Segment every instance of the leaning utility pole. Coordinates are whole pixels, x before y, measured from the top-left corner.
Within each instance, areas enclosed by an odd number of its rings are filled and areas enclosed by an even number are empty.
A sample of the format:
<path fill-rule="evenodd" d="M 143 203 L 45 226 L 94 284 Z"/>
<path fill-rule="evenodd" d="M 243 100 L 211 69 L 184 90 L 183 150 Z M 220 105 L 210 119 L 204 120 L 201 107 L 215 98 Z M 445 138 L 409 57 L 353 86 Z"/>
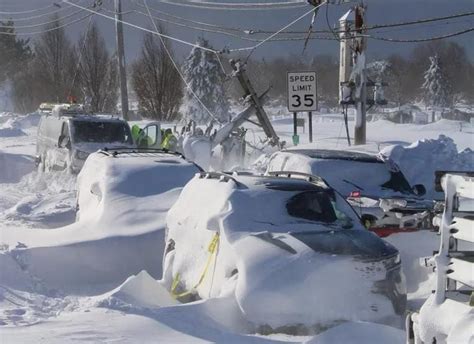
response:
<path fill-rule="evenodd" d="M 119 72 L 120 83 L 122 116 L 124 120 L 128 120 L 128 113 L 129 111 L 127 83 L 126 67 L 124 49 L 123 29 L 122 20 L 122 11 L 121 0 L 115 0 L 115 14 L 116 34 L 117 52 L 117 56 Z"/>

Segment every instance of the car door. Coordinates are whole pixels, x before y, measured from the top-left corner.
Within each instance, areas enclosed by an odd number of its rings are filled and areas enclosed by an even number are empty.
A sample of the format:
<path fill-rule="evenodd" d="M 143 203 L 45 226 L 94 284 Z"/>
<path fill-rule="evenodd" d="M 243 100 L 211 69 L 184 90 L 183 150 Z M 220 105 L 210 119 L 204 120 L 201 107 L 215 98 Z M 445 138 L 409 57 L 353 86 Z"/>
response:
<path fill-rule="evenodd" d="M 146 143 L 146 146 L 142 143 L 136 143 L 143 146 L 147 148 L 161 149 L 162 136 L 161 133 L 161 124 L 158 122 L 153 122 L 148 124 L 143 128 L 143 137 Z"/>
<path fill-rule="evenodd" d="M 69 130 L 69 126 L 67 121 L 63 121 L 58 123 L 57 129 L 57 135 L 55 135 L 57 141 L 55 144 L 52 156 L 50 157 L 52 166 L 54 170 L 63 170 L 67 167 L 69 160 L 69 153 L 71 146 L 71 140 Z"/>

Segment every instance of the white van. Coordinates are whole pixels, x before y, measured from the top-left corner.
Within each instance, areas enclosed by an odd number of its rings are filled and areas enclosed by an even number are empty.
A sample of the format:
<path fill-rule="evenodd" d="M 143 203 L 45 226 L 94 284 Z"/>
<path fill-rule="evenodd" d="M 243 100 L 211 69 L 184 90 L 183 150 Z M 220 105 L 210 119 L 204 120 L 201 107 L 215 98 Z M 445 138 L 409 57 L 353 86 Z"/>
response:
<path fill-rule="evenodd" d="M 70 109 L 63 107 L 55 107 L 51 115 L 47 114 L 42 116 L 39 124 L 37 140 L 36 159 L 37 165 L 40 165 L 43 170 L 62 170 L 67 169 L 71 172 L 78 173 L 82 167 L 89 154 L 103 148 L 132 148 L 134 145 L 129 125 L 126 121 L 112 116 L 88 115 L 80 112 L 80 108 L 76 109 Z"/>

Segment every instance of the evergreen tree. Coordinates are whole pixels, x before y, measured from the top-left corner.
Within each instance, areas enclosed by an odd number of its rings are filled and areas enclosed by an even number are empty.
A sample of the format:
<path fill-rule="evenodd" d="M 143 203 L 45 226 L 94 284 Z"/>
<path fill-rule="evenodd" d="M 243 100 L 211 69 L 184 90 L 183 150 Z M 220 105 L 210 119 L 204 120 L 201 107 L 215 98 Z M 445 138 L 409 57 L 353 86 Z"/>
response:
<path fill-rule="evenodd" d="M 426 105 L 444 107 L 451 105 L 451 95 L 450 86 L 448 81 L 444 73 L 441 62 L 438 55 L 430 56 L 430 66 L 424 74 L 424 82 L 422 86 L 424 93 L 424 100 Z"/>
<path fill-rule="evenodd" d="M 229 106 L 224 87 L 224 80 L 225 76 L 221 69 L 217 56 L 213 53 L 196 47 L 193 48 L 184 65 L 184 77 L 192 90 L 186 87 L 184 99 L 183 114 L 185 118 L 194 120 L 198 123 L 206 123 L 213 119 L 206 109 L 200 103 L 193 94 L 192 91 L 198 96 L 202 102 L 219 121 L 224 122 L 228 120 L 229 116 Z M 199 38 L 197 44 L 202 47 L 212 48 L 207 40 Z"/>

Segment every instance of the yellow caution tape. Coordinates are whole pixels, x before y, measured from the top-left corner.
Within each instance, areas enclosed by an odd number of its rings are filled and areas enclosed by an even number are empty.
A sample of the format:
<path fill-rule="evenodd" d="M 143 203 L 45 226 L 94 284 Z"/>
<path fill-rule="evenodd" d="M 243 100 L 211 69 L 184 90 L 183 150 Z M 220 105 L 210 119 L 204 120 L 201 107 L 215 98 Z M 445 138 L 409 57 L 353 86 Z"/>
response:
<path fill-rule="evenodd" d="M 192 293 L 200 286 L 204 279 L 208 271 L 215 253 L 217 252 L 219 241 L 219 234 L 217 231 L 209 244 L 208 249 L 209 255 L 207 261 L 198 281 L 190 290 L 179 293 L 176 292 L 176 288 L 178 287 L 180 280 L 180 275 L 181 274 L 177 273 L 173 280 L 171 287 L 171 295 L 176 299 L 181 297 L 186 296 Z"/>

